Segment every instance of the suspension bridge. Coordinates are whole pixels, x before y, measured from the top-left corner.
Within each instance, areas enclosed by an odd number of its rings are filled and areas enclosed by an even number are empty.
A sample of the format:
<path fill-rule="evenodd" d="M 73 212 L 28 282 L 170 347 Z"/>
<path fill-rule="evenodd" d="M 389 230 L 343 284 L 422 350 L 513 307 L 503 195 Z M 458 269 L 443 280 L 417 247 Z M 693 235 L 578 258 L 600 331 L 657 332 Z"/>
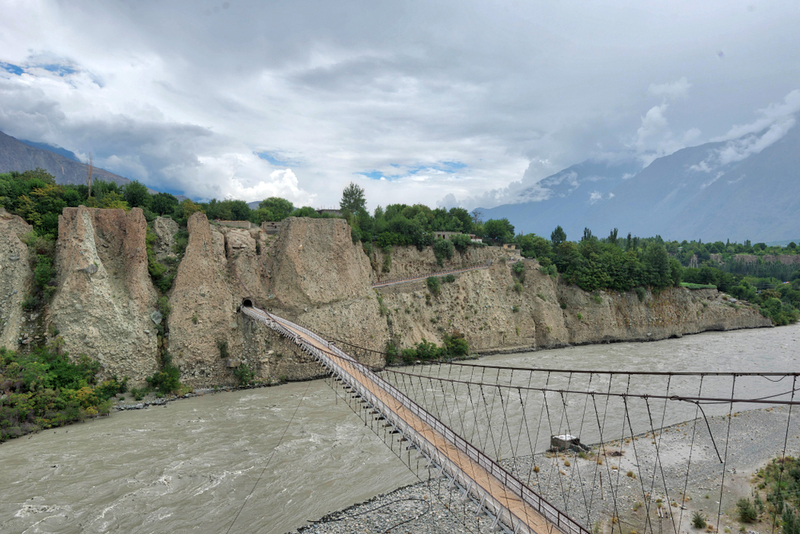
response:
<path fill-rule="evenodd" d="M 753 460 L 742 447 L 755 430 L 746 410 L 767 409 L 756 421 L 770 421 L 774 428 L 757 439 L 769 441 L 763 460 L 782 458 L 800 447 L 800 429 L 792 416 L 799 373 L 709 373 L 598 371 L 514 368 L 462 362 L 378 370 L 367 367 L 342 349 L 355 354 L 370 350 L 338 340 L 328 340 L 301 326 L 252 306 L 242 306 L 241 312 L 293 341 L 328 371 L 332 387 L 340 388 L 352 408 L 410 469 L 445 478 L 448 499 L 474 503 L 473 511 L 488 514 L 492 530 L 502 529 L 510 533 L 543 533 L 584 534 L 606 532 L 625 534 L 687 531 L 693 513 L 701 513 L 720 531 L 730 523 L 728 506 L 742 493 L 751 473 L 740 467 Z M 772 531 L 780 524 L 773 513 Z"/>

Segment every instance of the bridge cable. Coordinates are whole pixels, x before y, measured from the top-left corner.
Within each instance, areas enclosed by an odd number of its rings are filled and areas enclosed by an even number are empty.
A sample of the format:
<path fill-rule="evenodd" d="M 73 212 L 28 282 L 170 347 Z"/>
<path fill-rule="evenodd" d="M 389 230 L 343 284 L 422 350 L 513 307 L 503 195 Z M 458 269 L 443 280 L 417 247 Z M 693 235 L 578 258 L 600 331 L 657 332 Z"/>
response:
<path fill-rule="evenodd" d="M 728 419 L 726 439 L 723 467 L 722 478 L 720 486 L 720 496 L 717 519 L 717 523 L 716 527 L 718 532 L 720 529 L 720 519 L 722 514 L 721 509 L 722 509 L 723 495 L 725 476 L 728 467 L 727 464 L 727 459 L 730 440 L 730 429 L 733 417 L 733 401 L 731 401 L 728 415 Z M 736 383 L 736 375 L 734 375 L 732 380 L 731 399 L 735 399 L 734 395 Z M 686 497 L 684 494 L 684 500 Z"/>
<path fill-rule="evenodd" d="M 277 449 L 281 444 L 288 430 L 291 426 L 295 417 L 310 386 L 311 381 L 308 381 L 306 388 L 299 401 L 289 421 L 283 431 L 277 445 L 273 449 L 269 457 L 258 478 L 247 496 L 242 503 L 233 520 L 226 531 L 226 534 L 229 534 L 233 526 L 237 520 L 240 514 L 247 502 L 251 497 L 269 465 Z"/>
<path fill-rule="evenodd" d="M 699 402 L 696 406 L 695 417 L 693 421 L 692 434 L 692 438 L 690 442 L 690 448 L 687 465 L 686 475 L 684 478 L 684 486 L 682 494 L 685 495 L 688 487 L 689 473 L 690 473 L 693 453 L 693 449 L 697 435 L 697 425 L 699 418 L 700 405 Z M 698 396 L 702 395 L 703 384 L 705 376 L 701 374 L 698 390 Z M 682 525 L 683 507 L 680 508 L 678 522 L 678 526 Z M 668 507 L 671 501 L 670 502 L 668 498 Z M 711 431 L 709 426 L 709 428 L 709 434 Z M 670 513 L 671 517 L 674 514 Z"/>
<path fill-rule="evenodd" d="M 781 458 L 781 469 L 779 469 L 779 478 L 777 487 L 779 491 L 782 486 L 782 477 L 784 470 L 784 466 L 788 441 L 792 410 L 792 406 L 790 403 L 787 420 L 787 424 Z M 777 514 L 773 513 L 772 533 L 774 534 L 777 518 Z M 794 400 L 794 394 L 797 378 L 796 375 L 793 379 L 792 394 L 792 400 Z"/>

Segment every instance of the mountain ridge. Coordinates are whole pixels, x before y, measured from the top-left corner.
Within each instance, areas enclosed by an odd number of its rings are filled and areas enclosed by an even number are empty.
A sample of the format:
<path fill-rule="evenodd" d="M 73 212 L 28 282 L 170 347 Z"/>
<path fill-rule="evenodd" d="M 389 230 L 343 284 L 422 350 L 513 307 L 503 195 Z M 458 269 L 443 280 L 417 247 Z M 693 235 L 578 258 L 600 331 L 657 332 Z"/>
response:
<path fill-rule="evenodd" d="M 0 173 L 15 171 L 20 172 L 41 168 L 53 175 L 58 184 L 72 184 L 76 185 L 85 184 L 86 180 L 86 164 L 56 152 L 51 148 L 41 148 L 47 144 L 28 141 L 22 141 L 0 131 Z M 131 182 L 131 180 L 103 169 L 95 167 L 93 174 L 96 179 L 123 185 Z M 60 148 L 61 151 L 74 155 L 73 153 Z"/>
<path fill-rule="evenodd" d="M 545 199 L 480 209 L 485 219 L 506 217 L 519 231 L 547 236 L 559 224 L 572 239 L 582 234 L 584 228 L 590 228 L 598 237 L 617 227 L 622 235 L 629 232 L 642 237 L 660 235 L 665 239 L 755 241 L 775 241 L 796 239 L 799 231 L 794 222 L 800 203 L 800 128 L 793 126 L 780 139 L 757 151 L 751 149 L 763 132 L 724 142 L 713 142 L 685 148 L 655 160 L 631 177 L 625 178 L 609 165 L 610 177 L 605 192 L 598 189 L 593 203 L 588 196 L 590 179 L 576 170 L 601 163 L 587 160 L 544 179 L 531 187 L 552 191 Z M 576 172 L 575 185 L 567 195 L 558 194 L 559 177 L 568 172 Z"/>

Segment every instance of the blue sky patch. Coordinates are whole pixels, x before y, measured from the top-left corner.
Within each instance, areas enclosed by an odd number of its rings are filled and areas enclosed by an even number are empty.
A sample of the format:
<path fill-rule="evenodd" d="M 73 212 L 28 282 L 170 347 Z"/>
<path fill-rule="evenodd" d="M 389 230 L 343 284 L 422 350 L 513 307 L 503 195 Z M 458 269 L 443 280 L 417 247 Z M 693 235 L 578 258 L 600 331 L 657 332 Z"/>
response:
<path fill-rule="evenodd" d="M 24 73 L 24 69 L 16 65 L 0 61 L 0 68 L 8 72 L 16 75 L 20 75 Z"/>
<path fill-rule="evenodd" d="M 283 161 L 276 158 L 268 152 L 254 152 L 255 155 L 273 165 L 280 166 L 287 166 L 290 164 L 286 161 Z"/>
<path fill-rule="evenodd" d="M 58 75 L 58 76 L 63 77 L 67 75 L 73 74 L 77 71 L 74 68 L 68 65 L 60 64 L 44 64 L 38 66 L 43 69 Z"/>
<path fill-rule="evenodd" d="M 413 167 L 407 167 L 404 172 L 390 174 L 386 174 L 380 171 L 375 170 L 367 172 L 354 173 L 375 180 L 379 180 L 383 178 L 390 181 L 398 179 L 404 176 L 415 175 L 424 172 L 434 171 L 451 174 L 467 167 L 466 163 L 455 161 L 446 161 L 431 165 L 420 165 Z M 393 163 L 388 165 L 402 172 L 403 167 L 399 164 Z"/>
<path fill-rule="evenodd" d="M 374 170 L 369 172 L 355 173 L 361 175 L 374 180 L 379 180 L 385 176 L 380 171 Z M 387 179 L 391 179 L 390 177 L 386 177 Z"/>

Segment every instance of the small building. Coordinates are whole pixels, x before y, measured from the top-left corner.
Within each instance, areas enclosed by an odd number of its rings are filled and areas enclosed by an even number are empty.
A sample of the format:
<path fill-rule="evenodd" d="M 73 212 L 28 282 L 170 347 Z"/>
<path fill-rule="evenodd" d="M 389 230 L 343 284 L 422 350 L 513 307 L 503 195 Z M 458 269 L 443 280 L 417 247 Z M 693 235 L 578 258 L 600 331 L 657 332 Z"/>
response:
<path fill-rule="evenodd" d="M 263 221 L 260 226 L 261 230 L 268 234 L 276 234 L 279 232 L 281 225 L 281 221 Z"/>
<path fill-rule="evenodd" d="M 452 236 L 460 234 L 462 232 L 442 231 L 435 231 L 434 234 L 434 238 L 437 239 L 449 239 L 451 235 Z"/>
<path fill-rule="evenodd" d="M 482 243 L 482 240 L 474 234 L 464 234 L 464 232 L 440 231 L 436 231 L 434 234 L 435 239 L 448 239 L 452 236 L 457 235 L 468 235 L 471 242 L 476 243 Z"/>
<path fill-rule="evenodd" d="M 320 215 L 328 215 L 338 217 L 342 217 L 343 215 L 341 210 L 337 208 L 321 208 L 316 210 L 316 212 Z"/>
<path fill-rule="evenodd" d="M 255 228 L 254 224 L 248 221 L 240 221 L 218 220 L 213 221 L 220 225 L 230 227 L 249 229 Z"/>

